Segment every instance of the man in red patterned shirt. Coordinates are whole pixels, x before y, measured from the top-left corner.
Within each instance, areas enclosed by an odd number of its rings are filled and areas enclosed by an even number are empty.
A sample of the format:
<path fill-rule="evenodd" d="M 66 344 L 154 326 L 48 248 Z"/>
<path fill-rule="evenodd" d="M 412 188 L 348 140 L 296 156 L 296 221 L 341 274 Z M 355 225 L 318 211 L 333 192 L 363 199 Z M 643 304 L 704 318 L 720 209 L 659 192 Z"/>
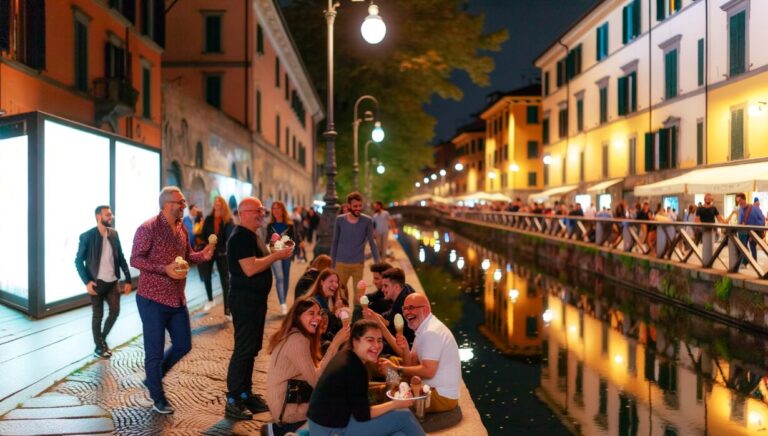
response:
<path fill-rule="evenodd" d="M 136 300 L 143 327 L 145 358 L 146 385 L 154 404 L 152 409 L 161 414 L 174 413 L 164 394 L 162 378 L 191 348 L 191 337 L 190 320 L 184 292 L 189 263 L 199 263 L 211 259 L 215 245 L 210 244 L 198 253 L 192 250 L 188 233 L 182 222 L 186 201 L 179 187 L 168 186 L 162 189 L 159 198 L 160 213 L 142 224 L 136 231 L 130 262 L 132 266 L 140 270 Z M 170 335 L 171 347 L 164 353 L 166 329 Z"/>

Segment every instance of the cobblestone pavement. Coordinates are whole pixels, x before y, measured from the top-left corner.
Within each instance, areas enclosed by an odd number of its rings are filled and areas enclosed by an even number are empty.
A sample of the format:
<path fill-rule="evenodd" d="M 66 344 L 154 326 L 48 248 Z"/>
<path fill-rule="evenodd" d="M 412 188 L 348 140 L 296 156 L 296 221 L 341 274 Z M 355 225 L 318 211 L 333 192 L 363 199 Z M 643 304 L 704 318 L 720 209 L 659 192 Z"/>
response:
<path fill-rule="evenodd" d="M 75 396 L 84 404 L 97 405 L 111 412 L 116 434 L 125 435 L 200 435 L 257 434 L 263 423 L 271 420 L 271 415 L 267 412 L 255 416 L 253 421 L 239 421 L 229 420 L 224 417 L 227 366 L 233 349 L 233 326 L 223 315 L 223 304 L 217 304 L 209 312 L 199 311 L 191 314 L 193 348 L 164 378 L 165 393 L 176 412 L 172 415 L 164 416 L 151 412 L 152 403 L 144 386 L 143 341 L 141 337 L 116 350 L 111 360 L 100 360 L 72 374 L 48 391 Z M 266 387 L 266 372 L 269 356 L 263 350 L 257 358 L 253 379 L 255 392 L 264 394 Z M 265 340 L 278 328 L 281 318 L 276 293 L 273 289 L 270 295 Z M 291 274 L 291 288 L 306 266 L 302 263 L 294 263 Z"/>

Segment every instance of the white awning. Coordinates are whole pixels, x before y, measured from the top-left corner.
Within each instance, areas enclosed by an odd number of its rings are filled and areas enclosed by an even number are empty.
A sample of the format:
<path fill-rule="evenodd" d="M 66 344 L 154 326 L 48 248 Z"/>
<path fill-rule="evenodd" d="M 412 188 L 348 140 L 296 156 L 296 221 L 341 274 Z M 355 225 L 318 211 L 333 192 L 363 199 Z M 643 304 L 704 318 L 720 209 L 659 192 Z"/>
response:
<path fill-rule="evenodd" d="M 682 175 L 666 180 L 650 184 L 635 187 L 634 192 L 635 196 L 644 196 L 685 193 L 691 194 L 702 193 L 725 194 L 729 193 L 742 192 L 768 191 L 768 162 L 755 163 L 708 168 L 694 170 Z"/>
<path fill-rule="evenodd" d="M 595 193 L 602 193 L 608 188 L 614 185 L 623 181 L 623 177 L 618 179 L 615 179 L 601 182 L 594 185 L 588 188 L 586 192 Z"/>
<path fill-rule="evenodd" d="M 468 194 L 455 198 L 455 200 L 470 201 L 497 201 L 510 202 L 511 198 L 507 196 L 500 193 L 489 193 L 482 191 L 472 193 Z"/>
<path fill-rule="evenodd" d="M 550 197 L 565 194 L 577 189 L 577 185 L 567 185 L 549 189 L 538 193 L 532 194 L 529 197 L 537 200 L 544 201 Z"/>
<path fill-rule="evenodd" d="M 450 203 L 450 199 L 447 199 L 443 197 L 430 194 L 419 194 L 408 198 L 403 201 L 406 203 L 418 203 L 421 201 L 432 201 L 438 203 Z"/>

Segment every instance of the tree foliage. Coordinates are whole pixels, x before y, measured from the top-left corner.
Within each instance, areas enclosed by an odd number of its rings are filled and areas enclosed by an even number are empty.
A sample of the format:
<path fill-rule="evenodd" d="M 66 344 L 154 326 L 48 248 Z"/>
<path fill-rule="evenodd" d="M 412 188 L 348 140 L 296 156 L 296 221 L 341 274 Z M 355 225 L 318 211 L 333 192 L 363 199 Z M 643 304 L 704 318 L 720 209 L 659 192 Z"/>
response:
<path fill-rule="evenodd" d="M 334 85 L 337 168 L 337 189 L 341 197 L 351 188 L 353 151 L 352 128 L 354 105 L 359 96 L 368 94 L 378 98 L 380 105 L 379 118 L 387 134 L 382 145 L 371 144 L 369 154 L 385 164 L 385 175 L 378 175 L 372 167 L 374 197 L 387 201 L 406 195 L 420 176 L 420 168 L 432 164 L 432 148 L 429 144 L 433 136 L 435 120 L 424 111 L 424 106 L 436 94 L 444 98 L 462 100 L 462 90 L 451 82 L 451 76 L 456 70 L 464 71 L 477 85 L 486 86 L 495 64 L 486 52 L 497 51 L 508 36 L 506 29 L 483 34 L 483 15 L 469 15 L 462 0 L 382 0 L 377 2 L 382 17 L 387 25 L 386 39 L 374 47 L 365 43 L 360 35 L 360 25 L 367 14 L 367 4 L 342 0 L 335 22 L 334 49 L 335 74 Z M 327 93 L 327 30 L 324 12 L 328 3 L 324 0 L 294 0 L 282 9 L 291 32 L 320 96 L 325 100 Z M 372 123 L 362 122 L 359 133 L 360 191 L 365 188 L 363 147 L 371 132 Z M 370 103 L 362 103 L 358 116 L 373 108 Z M 320 133 L 326 129 L 324 121 L 319 127 Z M 321 139 L 317 141 L 322 150 L 324 143 Z M 324 162 L 324 158 L 318 155 L 318 162 Z"/>

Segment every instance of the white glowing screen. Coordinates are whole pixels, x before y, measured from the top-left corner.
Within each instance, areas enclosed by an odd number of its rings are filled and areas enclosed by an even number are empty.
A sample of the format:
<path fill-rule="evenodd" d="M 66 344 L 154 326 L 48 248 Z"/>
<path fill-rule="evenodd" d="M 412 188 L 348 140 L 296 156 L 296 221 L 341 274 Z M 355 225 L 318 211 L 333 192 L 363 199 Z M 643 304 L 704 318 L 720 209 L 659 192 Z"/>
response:
<path fill-rule="evenodd" d="M 44 181 L 45 281 L 45 304 L 62 300 L 85 293 L 85 287 L 77 274 L 74 263 L 80 234 L 95 226 L 94 211 L 96 206 L 110 204 L 110 158 L 109 139 L 47 120 L 44 124 L 45 145 Z"/>
<path fill-rule="evenodd" d="M 118 232 L 126 261 L 130 263 L 133 240 L 137 228 L 145 221 L 159 213 L 158 197 L 160 189 L 160 156 L 158 152 L 138 147 L 130 144 L 117 141 L 115 145 L 115 207 L 113 211 L 115 215 L 115 227 Z M 131 267 L 132 276 L 137 276 L 139 271 Z"/>
<path fill-rule="evenodd" d="M 19 136 L 14 138 L 0 139 L 0 195 L 5 212 L 0 214 L 0 236 L 6 249 L 0 250 L 0 290 L 4 291 L 22 298 L 28 299 L 28 175 L 28 136 Z"/>

